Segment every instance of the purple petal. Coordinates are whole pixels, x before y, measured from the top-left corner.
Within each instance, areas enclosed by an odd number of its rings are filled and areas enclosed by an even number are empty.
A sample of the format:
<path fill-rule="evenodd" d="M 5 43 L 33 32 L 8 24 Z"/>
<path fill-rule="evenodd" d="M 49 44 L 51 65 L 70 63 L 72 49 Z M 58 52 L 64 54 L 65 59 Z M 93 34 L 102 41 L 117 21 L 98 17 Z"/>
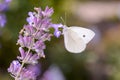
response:
<path fill-rule="evenodd" d="M 16 76 L 19 69 L 21 65 L 17 60 L 14 60 L 10 65 L 9 69 L 8 67 L 8 72 L 9 72 L 14 76 Z"/>
<path fill-rule="evenodd" d="M 59 38 L 61 34 L 61 31 L 55 31 L 54 34 L 57 38 Z"/>
<path fill-rule="evenodd" d="M 30 26 L 31 25 L 32 25 L 34 21 L 34 17 L 33 12 L 28 12 L 29 17 L 26 19 Z"/>
<path fill-rule="evenodd" d="M 20 60 L 24 60 L 24 59 L 26 55 L 22 47 L 19 47 L 19 49 L 21 56 L 16 57 Z"/>
<path fill-rule="evenodd" d="M 19 37 L 18 44 L 19 44 L 23 47 L 31 48 L 32 45 L 33 47 L 34 42 L 32 38 L 33 37 L 29 37 L 25 36 L 24 37 L 20 35 Z"/>
<path fill-rule="evenodd" d="M 36 76 L 35 73 L 30 70 L 24 68 L 21 72 L 19 79 L 20 80 L 36 80 Z"/>
<path fill-rule="evenodd" d="M 46 17 L 50 17 L 53 13 L 53 11 L 54 13 L 53 8 L 49 8 L 48 5 L 45 10 L 46 11 L 42 11 L 43 16 Z"/>
<path fill-rule="evenodd" d="M 24 32 L 26 36 L 30 36 L 34 34 L 35 32 L 35 31 L 34 27 L 33 27 L 29 25 L 24 25 L 25 32 L 24 30 Z"/>

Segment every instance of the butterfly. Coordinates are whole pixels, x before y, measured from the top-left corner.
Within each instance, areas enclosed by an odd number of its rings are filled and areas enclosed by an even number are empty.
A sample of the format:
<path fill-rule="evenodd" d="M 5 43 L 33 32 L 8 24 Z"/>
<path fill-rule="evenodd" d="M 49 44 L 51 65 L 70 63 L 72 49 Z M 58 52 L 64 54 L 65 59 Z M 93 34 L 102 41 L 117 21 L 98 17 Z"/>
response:
<path fill-rule="evenodd" d="M 92 30 L 85 28 L 76 26 L 72 26 L 70 27 L 64 26 L 63 30 L 64 42 L 66 50 L 72 53 L 80 53 L 85 50 L 87 44 L 92 40 L 95 35 L 95 34 Z"/>

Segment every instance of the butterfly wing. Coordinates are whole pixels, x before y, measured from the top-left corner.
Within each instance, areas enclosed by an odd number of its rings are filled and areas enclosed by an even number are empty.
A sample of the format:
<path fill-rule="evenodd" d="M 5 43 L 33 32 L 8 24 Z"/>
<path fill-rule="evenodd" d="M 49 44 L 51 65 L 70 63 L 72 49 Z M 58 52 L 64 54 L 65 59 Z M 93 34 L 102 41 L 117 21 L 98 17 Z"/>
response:
<path fill-rule="evenodd" d="M 79 34 L 73 31 L 69 28 L 67 28 L 67 29 L 63 31 L 64 37 L 65 48 L 70 52 L 73 53 L 79 53 L 85 50 L 86 46 L 86 45 L 82 38 L 78 36 L 77 35 Z"/>
<path fill-rule="evenodd" d="M 86 44 L 90 41 L 92 40 L 92 39 L 95 35 L 95 34 L 92 30 L 80 27 L 74 26 L 68 28 L 74 32 L 76 32 L 78 36 L 82 38 Z"/>

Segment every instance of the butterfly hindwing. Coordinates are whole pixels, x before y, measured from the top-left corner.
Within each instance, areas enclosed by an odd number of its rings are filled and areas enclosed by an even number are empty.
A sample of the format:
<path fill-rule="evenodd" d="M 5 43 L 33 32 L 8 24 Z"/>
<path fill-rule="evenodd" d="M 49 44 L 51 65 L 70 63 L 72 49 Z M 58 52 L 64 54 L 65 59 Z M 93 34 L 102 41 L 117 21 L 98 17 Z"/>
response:
<path fill-rule="evenodd" d="M 69 28 L 68 28 L 64 31 L 63 35 L 64 33 L 64 38 L 65 48 L 70 52 L 75 53 L 79 53 L 85 50 L 86 46 L 86 45 L 83 39 L 79 36 L 78 37 L 79 34 L 74 31 L 73 31 Z"/>

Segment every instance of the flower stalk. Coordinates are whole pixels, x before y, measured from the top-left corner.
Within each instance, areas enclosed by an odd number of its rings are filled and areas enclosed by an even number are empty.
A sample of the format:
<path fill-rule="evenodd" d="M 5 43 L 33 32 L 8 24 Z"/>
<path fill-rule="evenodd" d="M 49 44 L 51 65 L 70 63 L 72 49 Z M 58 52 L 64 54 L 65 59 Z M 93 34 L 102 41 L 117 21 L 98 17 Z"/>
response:
<path fill-rule="evenodd" d="M 38 73 L 37 75 L 35 74 L 40 72 L 36 72 L 29 70 L 30 69 L 26 67 L 29 65 L 35 65 L 39 62 L 38 61 L 41 57 L 45 57 L 44 50 L 46 47 L 44 42 L 46 41 L 50 41 L 53 34 L 49 32 L 50 27 L 55 29 L 54 36 L 58 37 L 62 34 L 61 33 L 58 28 L 63 25 L 59 24 L 53 24 L 51 21 L 51 17 L 53 13 L 53 9 L 48 7 L 47 6 L 43 12 L 41 9 L 42 8 L 35 8 L 36 12 L 28 12 L 29 17 L 27 19 L 28 24 L 26 26 L 25 24 L 23 28 L 20 32 L 19 38 L 17 42 L 17 44 L 21 45 L 20 46 L 19 48 L 20 54 L 20 56 L 17 56 L 17 59 L 19 60 L 15 60 L 11 63 L 9 69 L 8 67 L 8 72 L 10 72 L 13 78 L 14 76 L 15 80 L 36 80 Z"/>

